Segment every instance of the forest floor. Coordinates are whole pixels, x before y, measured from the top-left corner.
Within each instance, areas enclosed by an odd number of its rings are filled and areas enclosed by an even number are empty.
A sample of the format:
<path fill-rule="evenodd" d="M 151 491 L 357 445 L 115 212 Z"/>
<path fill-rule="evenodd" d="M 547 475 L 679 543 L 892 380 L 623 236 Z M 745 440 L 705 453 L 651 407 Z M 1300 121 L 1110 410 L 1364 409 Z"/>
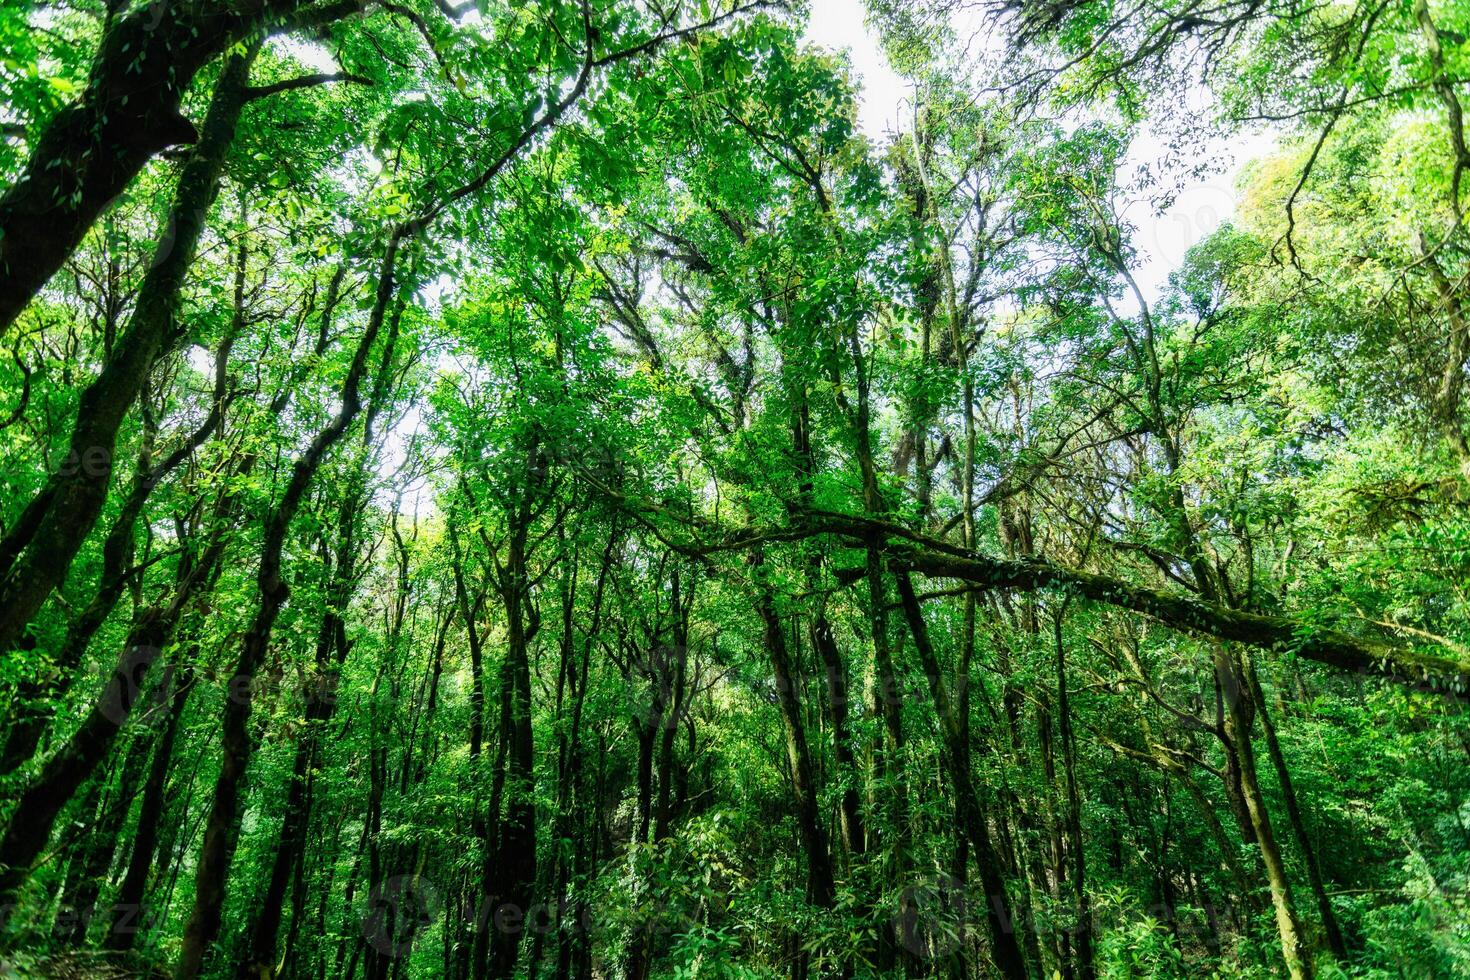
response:
<path fill-rule="evenodd" d="M 34 957 L 21 953 L 12 954 L 0 960 L 0 978 L 22 980 L 159 980 L 168 976 L 168 972 L 160 965 L 147 962 L 132 954 L 121 954 L 102 951 L 76 951 L 63 954 Z"/>

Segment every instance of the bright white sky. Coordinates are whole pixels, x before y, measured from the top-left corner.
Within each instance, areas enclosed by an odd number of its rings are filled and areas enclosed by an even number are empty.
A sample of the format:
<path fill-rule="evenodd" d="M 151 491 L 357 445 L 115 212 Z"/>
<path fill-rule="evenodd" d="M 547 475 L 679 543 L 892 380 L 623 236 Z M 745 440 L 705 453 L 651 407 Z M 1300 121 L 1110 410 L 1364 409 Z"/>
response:
<path fill-rule="evenodd" d="M 811 0 L 811 13 L 806 36 L 808 40 L 827 48 L 849 52 L 853 69 L 861 84 L 860 124 L 867 135 L 877 141 L 899 128 L 900 112 L 906 112 L 910 88 L 890 67 L 866 21 L 866 13 L 861 0 Z"/>
<path fill-rule="evenodd" d="M 1233 215 L 1237 201 L 1236 178 L 1246 161 L 1270 152 L 1274 138 L 1265 133 L 1232 143 L 1223 140 L 1201 147 L 1190 163 L 1211 162 L 1211 176 L 1164 182 L 1164 188 L 1177 192 L 1172 202 L 1165 202 L 1161 196 L 1141 196 L 1133 203 L 1127 214 L 1137 228 L 1135 241 L 1143 261 L 1135 275 L 1149 300 L 1156 299 L 1170 272 L 1180 264 L 1186 251 Z M 879 143 L 906 123 L 911 111 L 911 87 L 891 69 L 867 23 L 862 0 L 811 0 L 811 15 L 806 37 L 823 47 L 848 50 L 852 67 L 861 84 L 859 121 L 864 133 Z M 1165 140 L 1146 131 L 1135 141 L 1129 161 L 1136 167 L 1157 164 L 1165 157 Z M 1162 202 L 1170 205 L 1160 212 Z"/>

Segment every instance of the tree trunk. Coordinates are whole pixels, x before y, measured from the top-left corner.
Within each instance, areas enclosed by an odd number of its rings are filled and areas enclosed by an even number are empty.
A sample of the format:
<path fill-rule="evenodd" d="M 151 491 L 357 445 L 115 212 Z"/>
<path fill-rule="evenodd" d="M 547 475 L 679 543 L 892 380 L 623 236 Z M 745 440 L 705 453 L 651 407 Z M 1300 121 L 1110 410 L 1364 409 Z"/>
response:
<path fill-rule="evenodd" d="M 391 236 L 382 260 L 374 305 L 343 384 L 341 408 L 292 467 L 290 482 L 266 522 L 257 577 L 258 603 L 231 680 L 222 725 L 222 762 L 204 832 L 204 838 L 196 870 L 195 902 L 186 927 L 175 972 L 175 980 L 193 980 L 201 971 L 206 950 L 219 932 L 225 892 L 225 881 L 239 830 L 242 785 L 255 746 L 248 727 L 253 699 L 252 685 L 269 646 L 274 624 L 290 593 L 280 568 L 288 530 L 322 461 L 361 410 L 360 388 L 374 343 L 384 323 L 395 288 L 394 276 L 399 239 Z M 390 332 L 379 374 L 386 373 L 391 362 L 395 336 Z"/>
<path fill-rule="evenodd" d="M 944 756 L 961 810 L 961 826 L 975 851 L 976 863 L 987 905 L 986 914 L 992 957 L 997 971 L 1008 980 L 1025 980 L 1029 975 L 1015 932 L 1016 927 L 1000 867 L 1000 860 L 994 848 L 968 767 L 960 764 L 967 756 L 965 747 L 960 744 L 960 725 L 944 681 L 911 580 L 906 572 L 897 571 L 896 578 L 902 607 L 912 633 L 939 717 L 944 744 Z"/>
<path fill-rule="evenodd" d="M 489 955 L 489 976 L 495 980 L 509 980 L 514 969 L 531 902 L 531 889 L 536 877 L 535 809 L 533 775 L 534 751 L 528 645 L 535 630 L 534 619 L 528 627 L 529 582 L 527 544 L 532 503 L 530 487 L 523 491 L 509 538 L 507 560 L 501 576 L 501 592 L 506 614 L 507 631 L 505 679 L 510 683 L 510 728 L 501 732 L 502 739 L 509 739 L 505 812 L 498 837 L 496 880 L 490 892 L 491 932 Z M 528 454 L 528 468 L 533 471 L 541 464 L 538 446 L 534 439 Z"/>
<path fill-rule="evenodd" d="M 824 830 L 817 803 L 814 772 L 805 732 L 797 684 L 780 619 L 768 586 L 762 584 L 756 599 L 757 612 L 764 625 L 764 647 L 772 669 L 777 701 L 782 721 L 799 832 L 807 858 L 809 890 L 812 902 L 820 907 L 831 908 L 835 893 L 834 878 Z M 753 576 L 760 577 L 763 556 L 758 549 L 750 559 Z"/>
<path fill-rule="evenodd" d="M 63 852 L 58 863 L 66 868 L 57 909 L 51 931 L 52 939 L 60 943 L 69 942 L 76 931 L 85 939 L 86 926 L 77 915 L 72 899 L 81 883 L 85 861 L 86 840 L 78 838 L 68 842 L 69 857 Z M 72 812 L 76 823 L 89 826 L 96 823 L 100 814 L 104 813 L 109 801 L 105 792 L 113 774 L 109 767 L 89 781 L 77 800 Z"/>
<path fill-rule="evenodd" d="M 141 5 L 112 19 L 104 31 L 82 95 L 52 118 L 36 142 L 25 167 L 0 200 L 0 335 L 5 331 L 76 249 L 96 220 L 155 155 L 170 146 L 208 139 L 208 121 L 202 138 L 180 111 L 180 102 L 200 68 L 268 22 L 288 16 L 303 5 L 302 0 L 247 0 L 242 3 L 192 1 Z M 336 3 L 324 19 L 337 19 L 359 8 L 356 3 Z"/>
<path fill-rule="evenodd" d="M 122 951 L 132 949 L 139 932 L 151 927 L 151 916 L 144 902 L 149 873 L 153 870 L 163 815 L 166 788 L 178 727 L 193 684 L 192 670 L 186 662 L 172 679 L 172 693 L 167 717 L 155 743 L 138 815 L 134 840 L 127 867 L 112 906 L 112 922 L 103 945 L 110 950 Z"/>
<path fill-rule="evenodd" d="M 81 396 L 70 442 L 72 464 L 54 473 L 27 511 L 27 519 L 0 545 L 0 553 L 13 557 L 13 563 L 0 571 L 0 651 L 12 647 L 48 597 L 63 580 L 72 561 L 95 522 L 106 500 L 117 434 L 122 421 L 148 379 L 156 358 L 181 338 L 174 314 L 185 279 L 192 264 L 246 98 L 244 90 L 259 43 L 229 57 L 211 100 L 202 137 L 181 174 L 167 230 L 155 248 L 152 265 L 143 281 L 130 323 L 101 372 Z M 30 248 L 30 236 L 13 237 L 4 206 L 0 206 L 0 248 L 13 241 Z M 160 64 L 156 70 L 172 72 L 175 66 Z M 26 186 L 24 180 L 12 188 L 12 196 Z M 10 291 L 0 283 L 0 295 L 10 297 Z M 146 8 L 133 17 L 147 16 Z"/>
<path fill-rule="evenodd" d="M 154 438 L 147 438 L 131 488 L 102 544 L 103 566 L 95 593 L 85 608 L 68 622 L 65 636 L 44 679 L 21 684 L 16 696 L 19 705 L 11 719 L 0 765 L 0 774 L 9 774 L 32 757 L 48 722 L 45 703 L 58 694 L 85 656 L 93 637 L 114 609 L 128 581 L 137 522 L 154 488 L 198 450 L 221 423 L 226 402 L 228 361 L 240 320 L 238 316 L 216 352 L 214 393 L 210 412 L 202 424 L 189 435 L 181 445 L 155 464 L 148 463 Z"/>
<path fill-rule="evenodd" d="M 1275 838 L 1265 800 L 1259 785 L 1250 728 L 1252 714 L 1247 705 L 1251 697 L 1238 663 L 1224 644 L 1217 644 L 1214 649 L 1217 671 L 1226 685 L 1223 694 L 1226 707 L 1227 735 L 1239 765 L 1242 793 L 1265 866 L 1285 963 L 1292 980 L 1310 980 L 1314 975 L 1312 960 L 1294 904 L 1290 882 L 1283 857 Z"/>
<path fill-rule="evenodd" d="M 1308 834 L 1288 768 L 1276 734 L 1275 726 L 1270 717 L 1255 667 L 1249 654 L 1242 651 L 1240 657 L 1245 677 L 1255 704 L 1256 714 L 1260 718 L 1269 754 L 1279 782 L 1291 827 L 1306 866 L 1310 884 L 1330 950 L 1339 961 L 1347 960 L 1348 950 L 1325 886 L 1317 853 Z"/>
<path fill-rule="evenodd" d="M 351 487 L 339 513 L 339 542 L 328 575 L 328 603 L 318 630 L 314 680 L 303 693 L 306 699 L 303 731 L 297 743 L 284 812 L 265 893 L 256 904 L 255 920 L 249 931 L 249 951 L 239 970 L 240 980 L 269 980 L 276 975 L 277 941 L 292 873 L 300 862 L 311 814 L 309 793 L 310 773 L 321 733 L 330 722 L 336 706 L 338 679 L 350 647 L 343 622 L 357 549 L 355 544 L 356 500 L 360 487 Z"/>
<path fill-rule="evenodd" d="M 1054 621 L 1054 637 L 1056 649 L 1056 670 L 1058 725 L 1065 784 L 1065 813 L 1066 847 L 1071 860 L 1070 875 L 1076 902 L 1076 926 L 1073 934 L 1075 975 L 1081 980 L 1095 980 L 1096 972 L 1092 932 L 1092 917 L 1086 879 L 1085 844 L 1082 828 L 1080 795 L 1076 770 L 1076 748 L 1067 678 L 1065 649 L 1062 632 L 1062 612 L 1058 612 Z"/>
<path fill-rule="evenodd" d="M 107 755 L 139 697 L 147 671 L 169 643 L 187 604 L 212 578 L 224 552 L 223 528 L 217 528 L 213 539 L 196 562 L 180 565 L 181 578 L 167 607 L 146 609 L 135 620 L 116 666 L 101 695 L 71 738 L 44 764 L 40 772 L 23 793 L 0 843 L 0 902 L 8 901 L 27 876 L 50 836 L 57 814 Z"/>
<path fill-rule="evenodd" d="M 86 945 L 88 929 L 96 911 L 97 902 L 115 855 L 125 844 L 119 835 L 128 814 L 133 797 L 133 790 L 148 758 L 149 734 L 146 729 L 135 733 L 123 753 L 117 787 L 95 821 L 87 821 L 87 832 L 75 861 L 80 874 L 74 887 L 68 887 L 62 898 L 62 907 L 71 914 L 71 928 L 57 938 L 73 946 Z M 152 696 L 166 704 L 171 698 L 167 686 L 172 682 L 171 671 L 166 670 L 166 675 Z"/>

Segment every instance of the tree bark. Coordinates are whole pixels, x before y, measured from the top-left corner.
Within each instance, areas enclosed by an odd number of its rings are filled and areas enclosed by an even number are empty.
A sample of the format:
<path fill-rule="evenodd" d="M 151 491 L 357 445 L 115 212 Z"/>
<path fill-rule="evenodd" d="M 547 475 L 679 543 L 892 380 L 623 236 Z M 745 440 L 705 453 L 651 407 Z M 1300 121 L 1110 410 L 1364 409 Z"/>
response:
<path fill-rule="evenodd" d="M 252 684 L 269 647 L 274 624 L 288 598 L 289 588 L 282 576 L 282 556 L 289 528 L 321 463 L 362 409 L 360 386 L 367 371 L 369 355 L 382 328 L 395 290 L 395 272 L 399 240 L 396 234 L 390 238 L 381 263 L 373 307 L 342 386 L 342 406 L 292 467 L 291 476 L 282 497 L 267 518 L 256 581 L 259 595 L 256 610 L 231 679 L 222 726 L 222 762 L 206 824 L 196 872 L 195 902 L 185 929 L 175 973 L 176 980 L 192 980 L 200 974 L 208 946 L 218 934 L 225 895 L 225 880 L 239 831 L 241 790 L 255 745 L 248 727 L 253 701 Z M 390 362 L 394 338 L 390 334 L 383 361 Z"/>
<path fill-rule="evenodd" d="M 143 791 L 132 849 L 124 876 L 113 901 L 111 926 L 104 941 L 105 948 L 120 951 L 132 949 L 138 934 L 151 926 L 151 916 L 145 904 L 146 887 L 158 848 L 160 824 L 163 817 L 166 787 L 179 725 L 193 685 L 192 671 L 186 663 L 172 680 L 172 691 L 168 715 L 155 743 Z"/>
<path fill-rule="evenodd" d="M 489 891 L 492 929 L 489 947 L 489 976 L 495 980 L 508 980 L 512 976 L 531 905 L 536 870 L 535 809 L 533 774 L 534 751 L 528 646 L 535 631 L 534 620 L 528 624 L 530 596 L 527 546 L 533 505 L 532 492 L 541 482 L 534 475 L 522 491 L 509 537 L 506 562 L 500 574 L 500 589 L 506 615 L 507 630 L 505 679 L 509 684 L 510 727 L 500 733 L 508 745 L 505 815 L 498 834 L 496 879 Z M 544 471 L 538 442 L 533 438 L 528 454 L 528 471 Z"/>
<path fill-rule="evenodd" d="M 1092 932 L 1092 918 L 1086 878 L 1085 844 L 1082 828 L 1082 810 L 1076 768 L 1076 746 L 1066 668 L 1066 654 L 1062 630 L 1062 613 L 1058 612 L 1054 622 L 1054 636 L 1056 651 L 1057 711 L 1065 788 L 1065 821 L 1067 849 L 1071 858 L 1070 869 L 1072 887 L 1077 901 L 1075 931 L 1073 935 L 1075 975 L 1081 980 L 1095 980 L 1096 972 Z"/>
<path fill-rule="evenodd" d="M 354 578 L 354 567 L 357 560 L 356 526 L 363 479 L 361 475 L 346 489 L 338 514 L 336 547 L 332 553 L 323 549 L 328 587 L 326 608 L 320 622 L 316 644 L 315 675 L 305 691 L 304 727 L 296 746 L 285 809 L 275 847 L 265 893 L 257 903 L 254 921 L 248 932 L 250 945 L 239 971 L 240 980 L 271 980 L 277 973 L 277 943 L 292 873 L 299 864 L 311 815 L 309 789 L 310 773 L 321 733 L 330 722 L 336 707 L 340 674 L 351 645 L 348 640 L 344 618 Z"/>
<path fill-rule="evenodd" d="M 37 141 L 20 176 L 0 199 L 0 334 L 4 333 L 78 246 L 101 213 L 118 197 L 154 155 L 169 147 L 202 139 L 180 111 L 180 101 L 202 67 L 265 24 L 288 16 L 307 4 L 302 0 L 175 0 L 167 3 L 147 3 L 112 19 L 102 35 L 83 94 L 53 117 Z M 332 20 L 358 9 L 358 4 L 338 2 L 323 6 Z"/>
<path fill-rule="evenodd" d="M 155 486 L 192 456 L 221 423 L 228 394 L 226 390 L 228 358 L 236 335 L 232 328 L 217 350 L 215 389 L 210 411 L 202 424 L 185 438 L 184 442 L 157 463 L 149 465 L 153 439 L 146 438 L 133 483 L 102 545 L 103 565 L 94 596 L 82 610 L 67 623 L 66 635 L 49 668 L 47 678 L 21 684 L 16 696 L 19 703 L 11 719 L 0 765 L 0 774 L 9 774 L 32 757 L 48 722 L 45 702 L 58 694 L 85 656 L 93 637 L 111 613 L 128 583 L 136 525 Z"/>
<path fill-rule="evenodd" d="M 1223 643 L 1215 647 L 1217 670 L 1231 682 L 1225 692 L 1227 736 L 1239 763 L 1242 791 L 1266 870 L 1286 968 L 1292 980 L 1311 980 L 1314 974 L 1311 956 L 1294 903 L 1291 885 L 1282 854 L 1276 840 L 1264 797 L 1261 791 L 1250 730 L 1253 713 L 1246 708 L 1251 696 L 1238 665 Z"/>
<path fill-rule="evenodd" d="M 896 578 L 901 604 L 912 633 L 939 717 L 944 744 L 944 757 L 961 811 L 961 826 L 975 852 L 976 864 L 987 904 L 986 913 L 992 958 L 997 971 L 1008 980 L 1025 980 L 1030 976 L 1015 934 L 1016 926 L 1001 869 L 1001 862 L 992 842 L 969 769 L 960 762 L 968 756 L 960 741 L 960 726 L 953 704 L 941 674 L 938 659 L 931 642 L 918 600 L 907 572 L 899 568 Z"/>
<path fill-rule="evenodd" d="M 117 665 L 102 694 L 71 738 L 50 758 L 22 795 L 0 844 L 0 902 L 9 901 L 30 873 L 31 867 L 46 845 L 59 812 L 107 755 L 138 698 L 147 671 L 168 644 L 185 606 L 222 556 L 224 543 L 218 535 L 178 586 L 168 607 L 146 609 L 132 626 Z"/>
<path fill-rule="evenodd" d="M 835 886 L 830 856 L 817 801 L 814 771 L 806 737 L 797 683 L 780 618 L 776 611 L 769 586 L 761 584 L 756 600 L 757 612 L 763 623 L 764 647 L 772 669 L 776 698 L 782 721 L 799 833 L 807 856 L 808 885 L 812 902 L 820 907 L 830 908 L 834 899 Z M 751 571 L 758 577 L 761 573 L 763 557 L 757 550 L 751 558 Z"/>
<path fill-rule="evenodd" d="M 1470 698 L 1470 657 L 1443 646 L 1422 650 L 1307 624 L 1287 616 L 1270 616 L 1239 611 L 1038 559 L 1010 560 L 958 554 L 951 548 L 919 547 L 900 541 L 889 541 L 886 549 L 897 566 L 931 577 L 953 578 L 990 589 L 1059 590 L 1141 613 L 1176 629 L 1267 649 L 1281 649 L 1339 669 L 1408 682 L 1461 699 Z M 847 534 L 860 528 L 864 539 L 871 533 L 872 521 L 833 514 L 826 519 Z"/>
<path fill-rule="evenodd" d="M 201 137 L 181 175 L 165 233 L 155 248 L 153 263 L 142 284 L 130 323 L 98 376 L 81 395 L 70 443 L 70 465 L 54 473 L 27 511 L 27 518 L 0 547 L 0 553 L 14 557 L 0 580 L 0 650 L 12 647 L 51 593 L 63 581 L 71 563 L 94 524 L 106 500 L 118 429 L 143 386 L 158 355 L 179 341 L 182 332 L 175 320 L 176 307 L 213 202 L 245 99 L 243 92 L 259 43 L 228 59 L 213 95 Z M 0 247 L 13 240 L 4 208 L 0 206 Z M 10 296 L 0 273 L 0 296 Z M 146 15 L 146 7 L 133 17 Z"/>
<path fill-rule="evenodd" d="M 1294 835 L 1308 872 L 1309 881 L 1331 952 L 1340 961 L 1347 959 L 1348 949 L 1325 886 L 1317 853 L 1310 839 L 1286 761 L 1278 740 L 1274 723 L 1271 719 L 1253 662 L 1249 656 L 1242 651 L 1241 658 L 1246 680 L 1255 704 L 1256 715 L 1260 718 L 1269 754 L 1281 788 L 1284 802 Z"/>

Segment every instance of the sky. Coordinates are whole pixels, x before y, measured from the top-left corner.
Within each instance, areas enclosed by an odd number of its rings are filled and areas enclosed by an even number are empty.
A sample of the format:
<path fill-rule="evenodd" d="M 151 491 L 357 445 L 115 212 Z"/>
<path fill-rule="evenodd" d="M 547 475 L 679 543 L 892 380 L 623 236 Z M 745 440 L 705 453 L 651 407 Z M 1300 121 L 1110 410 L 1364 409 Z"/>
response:
<path fill-rule="evenodd" d="M 1140 253 L 1141 264 L 1134 274 L 1149 301 L 1157 299 L 1171 271 L 1179 266 L 1188 250 L 1233 215 L 1237 202 L 1236 179 L 1245 163 L 1272 150 L 1273 136 L 1264 132 L 1241 139 L 1212 141 L 1191 150 L 1190 165 L 1206 164 L 1207 175 L 1164 182 L 1173 199 L 1167 201 L 1162 190 L 1136 196 L 1126 213 L 1136 227 L 1134 242 Z M 848 51 L 852 68 L 861 84 L 859 123 L 866 135 L 881 143 L 910 117 L 912 88 L 890 68 L 871 29 L 867 25 L 862 0 L 811 0 L 811 13 L 806 38 L 827 48 Z M 1157 168 L 1168 156 L 1166 139 L 1145 129 L 1133 143 L 1129 166 Z"/>

